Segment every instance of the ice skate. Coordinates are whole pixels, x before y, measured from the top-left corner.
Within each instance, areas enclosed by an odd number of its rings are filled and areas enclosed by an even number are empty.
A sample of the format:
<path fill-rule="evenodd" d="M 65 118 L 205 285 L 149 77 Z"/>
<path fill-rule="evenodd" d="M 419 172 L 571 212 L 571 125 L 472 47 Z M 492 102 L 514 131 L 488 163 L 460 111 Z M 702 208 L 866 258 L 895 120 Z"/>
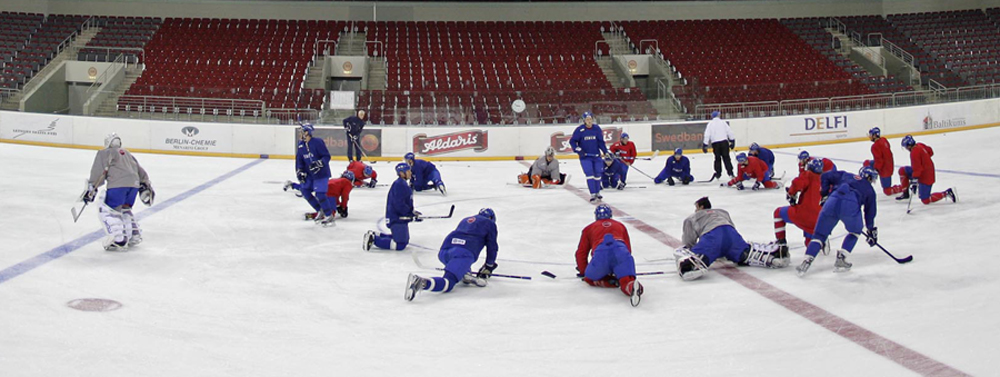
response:
<path fill-rule="evenodd" d="M 954 188 L 949 188 L 944 192 L 947 198 L 949 198 L 953 203 L 957 202 L 957 196 L 955 192 Z"/>
<path fill-rule="evenodd" d="M 308 212 L 304 213 L 304 220 L 308 221 L 311 220 L 315 220 L 318 214 L 317 212 Z"/>
<path fill-rule="evenodd" d="M 411 273 L 408 277 L 407 286 L 404 295 L 404 299 L 408 301 L 412 301 L 424 288 L 426 285 L 426 279 L 423 278 Z"/>
<path fill-rule="evenodd" d="M 630 286 L 628 289 L 630 293 L 630 300 L 631 306 L 636 307 L 638 306 L 641 300 L 641 296 L 643 293 L 643 286 L 636 280 L 629 282 Z"/>
<path fill-rule="evenodd" d="M 127 251 L 128 247 L 128 242 L 124 239 L 121 241 L 115 241 L 112 239 L 107 239 L 104 243 L 104 250 L 112 252 Z"/>
<path fill-rule="evenodd" d="M 846 255 L 848 252 L 842 249 L 838 250 L 834 267 L 834 272 L 846 272 L 850 270 L 852 266 L 852 264 L 846 261 Z"/>
<path fill-rule="evenodd" d="M 447 193 L 445 185 L 443 183 L 439 183 L 441 184 L 436 185 L 436 189 L 444 196 L 447 196 Z"/>
<path fill-rule="evenodd" d="M 364 251 L 370 251 L 371 248 L 374 243 L 374 242 L 376 235 L 374 231 L 369 230 L 364 234 L 363 238 L 363 242 L 362 246 Z"/>
<path fill-rule="evenodd" d="M 325 214 L 323 218 L 317 220 L 316 223 L 324 227 L 331 227 L 336 226 L 335 222 L 336 216 L 332 214 L 329 216 L 325 216 Z"/>
<path fill-rule="evenodd" d="M 287 179 L 283 186 L 283 191 L 287 191 L 292 188 L 293 182 Z"/>
<path fill-rule="evenodd" d="M 143 240 L 141 235 L 139 234 L 134 234 L 129 238 L 127 243 L 128 247 L 132 247 L 137 245 L 140 244 Z"/>
<path fill-rule="evenodd" d="M 592 194 L 590 199 L 590 203 L 595 204 L 599 203 L 600 201 L 597 194 Z"/>
<path fill-rule="evenodd" d="M 781 239 L 776 241 L 775 243 L 778 247 L 777 252 L 777 257 L 783 259 L 790 260 L 790 256 L 789 249 L 787 245 L 787 241 L 785 239 Z"/>
<path fill-rule="evenodd" d="M 479 287 L 483 287 L 487 286 L 487 279 L 479 278 L 477 274 L 473 272 L 467 272 L 462 279 L 462 283 L 467 285 L 471 284 Z"/>
<path fill-rule="evenodd" d="M 810 267 L 812 262 L 813 262 L 814 258 L 813 256 L 809 256 L 807 255 L 803 261 L 800 265 L 801 266 L 796 267 L 796 272 L 799 277 L 803 277 L 806 273 Z"/>
<path fill-rule="evenodd" d="M 898 201 L 907 200 L 910 198 L 910 194 L 909 190 L 905 190 L 901 195 L 895 198 Z"/>

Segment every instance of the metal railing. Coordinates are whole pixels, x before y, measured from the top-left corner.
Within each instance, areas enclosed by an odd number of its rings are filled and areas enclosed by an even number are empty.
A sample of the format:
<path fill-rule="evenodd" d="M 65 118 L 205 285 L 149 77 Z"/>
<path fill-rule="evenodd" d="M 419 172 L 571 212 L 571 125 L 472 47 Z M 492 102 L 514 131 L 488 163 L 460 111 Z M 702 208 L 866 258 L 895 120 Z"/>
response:
<path fill-rule="evenodd" d="M 278 124 L 290 124 L 288 125 L 303 123 L 307 122 L 314 123 L 320 118 L 320 111 L 313 109 L 289 108 L 277 108 L 275 109 L 267 109 L 264 113 L 265 118 L 276 120 Z"/>
<path fill-rule="evenodd" d="M 16 96 L 20 93 L 20 89 L 0 88 L 0 102 L 6 101 L 8 98 L 12 98 Z"/>
<path fill-rule="evenodd" d="M 211 98 L 176 97 L 139 95 L 124 95 L 118 98 L 117 110 L 126 112 L 129 117 L 141 118 L 146 117 L 152 119 L 154 115 L 158 115 L 165 119 L 171 118 L 177 120 L 187 117 L 188 121 L 199 116 L 203 121 L 207 117 L 217 118 L 221 117 L 260 118 L 265 117 L 266 108 L 264 102 L 259 100 Z"/>
<path fill-rule="evenodd" d="M 375 40 L 377 41 L 365 41 L 365 55 L 371 57 L 368 53 L 368 45 L 374 45 L 376 54 L 373 58 L 380 59 L 385 59 L 385 46 L 383 42 Z"/>
<path fill-rule="evenodd" d="M 91 86 L 87 89 L 85 97 L 87 99 L 83 106 L 85 116 L 86 115 L 92 115 L 94 110 L 92 108 L 94 100 L 103 101 L 107 98 L 107 95 L 95 95 L 94 92 L 100 89 L 108 80 L 116 75 L 127 67 L 124 55 L 119 55 L 103 73 L 95 79 Z"/>
<path fill-rule="evenodd" d="M 81 52 L 85 53 L 83 61 L 105 62 L 117 60 L 119 56 L 129 57 L 130 55 L 136 57 L 133 59 L 127 58 L 122 61 L 127 65 L 137 65 L 144 64 L 145 60 L 145 50 L 141 48 L 93 46 L 84 46 L 77 50 L 77 56 Z M 90 55 L 95 55 L 92 61 Z"/>

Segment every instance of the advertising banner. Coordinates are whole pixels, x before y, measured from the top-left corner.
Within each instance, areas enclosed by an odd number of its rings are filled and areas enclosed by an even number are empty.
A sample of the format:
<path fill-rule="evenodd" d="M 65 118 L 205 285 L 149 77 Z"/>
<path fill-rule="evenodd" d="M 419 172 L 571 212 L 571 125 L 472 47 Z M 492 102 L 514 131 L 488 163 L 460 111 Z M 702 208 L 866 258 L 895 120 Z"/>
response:
<path fill-rule="evenodd" d="M 707 122 L 693 122 L 693 123 L 653 124 L 651 129 L 652 137 L 652 150 L 668 151 L 672 151 L 677 148 L 688 149 L 697 149 L 701 148 L 704 140 L 705 130 Z"/>
<path fill-rule="evenodd" d="M 790 117 L 786 118 L 786 128 L 790 142 L 824 141 L 848 138 L 849 132 L 849 127 L 857 121 L 860 121 L 860 114 L 856 113 L 852 114 L 844 113 L 833 113 L 829 114 L 821 114 Z M 858 123 L 858 127 L 865 127 L 867 122 L 863 123 Z"/>
<path fill-rule="evenodd" d="M 470 150 L 480 153 L 484 152 L 489 149 L 488 138 L 488 131 L 484 130 L 475 129 L 473 130 L 466 130 L 440 135 L 432 136 L 422 133 L 414 135 L 412 139 L 414 153 L 428 156 L 437 155 L 465 150 Z"/>
<path fill-rule="evenodd" d="M 14 140 L 69 144 L 73 143 L 73 129 L 74 119 L 70 117 L 54 116 L 39 116 L 10 112 L 4 112 L 0 120 L 0 138 Z"/>
<path fill-rule="evenodd" d="M 569 142 L 572 136 L 572 130 L 568 135 L 561 131 L 557 131 L 550 135 L 550 146 L 554 148 L 559 153 L 571 153 L 573 152 Z M 618 127 L 602 126 L 601 128 L 604 138 L 605 143 L 609 145 L 619 141 L 620 136 L 622 132 L 622 128 Z"/>
<path fill-rule="evenodd" d="M 182 123 L 160 122 L 154 126 L 150 126 L 150 147 L 157 150 L 187 152 L 201 152 L 232 153 L 232 127 L 227 125 L 209 125 L 205 124 L 191 125 L 186 125 Z"/>
<path fill-rule="evenodd" d="M 323 139 L 331 156 L 347 156 L 348 137 L 344 128 L 316 128 L 313 132 L 313 136 L 319 138 Z M 382 134 L 380 129 L 364 129 L 361 134 L 360 141 L 362 151 L 366 156 L 377 157 L 382 156 Z M 296 131 L 295 145 L 297 145 L 300 133 Z"/>

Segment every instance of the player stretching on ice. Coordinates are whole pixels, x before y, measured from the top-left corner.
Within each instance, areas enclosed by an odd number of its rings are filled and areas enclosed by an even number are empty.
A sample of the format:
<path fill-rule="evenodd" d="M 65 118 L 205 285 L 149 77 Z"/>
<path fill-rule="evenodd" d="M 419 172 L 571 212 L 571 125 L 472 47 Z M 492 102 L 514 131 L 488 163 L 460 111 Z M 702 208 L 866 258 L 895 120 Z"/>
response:
<path fill-rule="evenodd" d="M 823 162 L 823 167 L 822 172 L 825 173 L 831 171 L 836 171 L 836 166 L 832 160 L 826 158 L 816 157 L 811 157 L 808 151 L 803 151 L 798 155 L 799 177 L 807 173 L 807 166 L 810 161 L 817 159 Z"/>
<path fill-rule="evenodd" d="M 665 180 L 670 187 L 675 185 L 674 177 L 680 179 L 682 184 L 686 185 L 693 181 L 694 177 L 690 173 L 690 164 L 689 159 L 685 156 L 683 156 L 683 150 L 680 148 L 676 148 L 672 157 L 668 158 L 664 168 L 654 180 L 655 185 L 661 183 Z"/>
<path fill-rule="evenodd" d="M 354 177 L 353 186 L 358 187 L 365 186 L 369 188 L 374 188 L 377 183 L 377 174 L 370 165 L 365 164 L 360 161 L 351 161 L 346 169 L 353 173 Z M 368 182 L 364 182 L 367 178 Z"/>
<path fill-rule="evenodd" d="M 440 191 L 443 195 L 447 195 L 445 186 L 442 180 L 439 172 L 434 164 L 428 161 L 415 158 L 415 154 L 411 152 L 404 156 L 405 162 L 410 166 L 412 174 L 411 184 L 414 191 L 421 191 L 433 189 Z"/>
<path fill-rule="evenodd" d="M 546 148 L 544 156 L 539 157 L 530 168 L 528 174 L 519 174 L 518 179 L 519 183 L 523 185 L 529 184 L 536 189 L 552 184 L 560 185 L 565 183 L 566 175 L 561 173 L 559 169 L 559 162 L 555 157 L 555 149 L 550 146 Z"/>
<path fill-rule="evenodd" d="M 824 163 L 820 160 L 811 160 L 807 167 L 807 172 L 793 180 L 786 193 L 787 199 L 790 205 L 777 208 L 774 212 L 774 220 L 775 236 L 782 254 L 788 254 L 788 249 L 785 228 L 787 222 L 796 225 L 803 231 L 806 247 L 810 243 L 820 209 L 820 176 Z"/>
<path fill-rule="evenodd" d="M 409 221 L 422 221 L 419 217 L 421 213 L 414 210 L 413 201 L 413 193 L 408 183 L 411 178 L 410 164 L 400 163 L 395 168 L 398 178 L 392 184 L 388 193 L 385 214 L 391 234 L 376 234 L 373 230 L 365 233 L 363 243 L 363 249 L 368 252 L 373 245 L 381 249 L 396 250 L 401 250 L 407 246 L 409 240 L 408 225 Z"/>
<path fill-rule="evenodd" d="M 625 188 L 626 184 L 624 180 L 628 168 L 626 164 L 615 158 L 610 154 L 606 154 L 603 158 L 605 166 L 603 170 L 601 184 L 601 188 L 614 188 L 618 190 L 622 190 Z"/>
<path fill-rule="evenodd" d="M 616 156 L 616 159 L 620 160 L 623 164 L 623 168 L 621 181 L 624 182 L 626 181 L 629 168 L 634 162 L 637 155 L 637 150 L 634 143 L 629 140 L 629 135 L 626 133 L 622 133 L 620 137 L 620 143 L 614 143 L 610 149 L 610 152 Z"/>
<path fill-rule="evenodd" d="M 869 138 L 873 143 L 871 147 L 871 151 L 873 159 L 864 161 L 864 166 L 870 166 L 874 168 L 879 175 L 884 194 L 888 196 L 893 195 L 900 192 L 893 192 L 892 179 L 892 174 L 894 167 L 894 158 L 888 140 L 880 136 L 880 128 L 874 127 L 868 131 Z"/>
<path fill-rule="evenodd" d="M 777 183 L 773 182 L 768 174 L 768 168 L 765 162 L 753 156 L 748 156 L 744 153 L 739 153 L 736 158 L 739 165 L 737 176 L 732 179 L 727 183 L 719 186 L 735 186 L 739 190 L 744 190 L 743 180 L 755 179 L 756 181 L 750 189 L 757 190 L 761 188 L 771 189 L 775 189 L 780 187 Z"/>
<path fill-rule="evenodd" d="M 707 153 L 710 145 L 712 147 L 715 159 L 714 162 L 714 176 L 708 181 L 712 181 L 721 177 L 722 167 L 724 161 L 728 177 L 734 177 L 732 163 L 729 156 L 731 149 L 735 148 L 735 137 L 729 125 L 724 121 L 719 118 L 720 114 L 717 110 L 711 113 L 712 119 L 707 123 L 706 127 L 702 149 L 703 153 Z"/>
<path fill-rule="evenodd" d="M 846 257 L 853 249 L 862 231 L 862 208 L 864 212 L 864 225 L 867 229 L 866 240 L 871 246 L 877 242 L 877 228 L 873 222 L 877 213 L 875 192 L 871 185 L 878 175 L 874 168 L 862 167 L 858 176 L 836 171 L 822 174 L 822 187 L 836 187 L 825 200 L 817 220 L 813 238 L 808 245 L 805 260 L 795 269 L 800 277 L 805 275 L 814 259 L 828 240 L 830 234 L 837 223 L 842 221 L 848 233 L 837 253 L 834 272 L 848 272 L 853 264 L 846 261 Z M 829 192 L 821 188 L 821 195 L 825 196 Z"/>
<path fill-rule="evenodd" d="M 759 146 L 755 141 L 749 148 L 749 156 L 756 157 L 764 162 L 768 166 L 767 177 L 774 177 L 774 168 L 775 158 L 773 153 L 770 149 Z"/>
<path fill-rule="evenodd" d="M 438 258 L 445 266 L 443 277 L 424 278 L 414 274 L 409 274 L 404 297 L 407 301 L 411 301 L 423 290 L 446 293 L 451 291 L 460 279 L 464 284 L 471 284 L 481 287 L 485 287 L 492 273 L 497 267 L 496 260 L 498 251 L 496 217 L 494 211 L 489 208 L 482 208 L 478 214 L 462 219 L 456 229 L 446 237 L 439 251 Z M 485 246 L 487 252 L 485 261 L 476 274 L 472 273 L 470 268 L 479 258 L 481 251 Z"/>
<path fill-rule="evenodd" d="M 296 174 L 301 185 L 300 191 L 305 199 L 314 210 L 321 214 L 316 217 L 317 224 L 327 225 L 332 224 L 335 218 L 333 214 L 334 206 L 327 198 L 328 182 L 331 176 L 329 165 L 330 155 L 326 146 L 322 139 L 312 137 L 314 127 L 310 124 L 302 124 L 301 129 L 301 139 L 297 146 L 296 161 Z"/>
<path fill-rule="evenodd" d="M 332 200 L 338 214 L 343 218 L 348 217 L 348 204 L 350 193 L 353 187 L 354 174 L 350 171 L 345 171 L 340 178 L 332 179 L 328 180 L 328 185 L 326 193 L 327 200 Z M 318 216 L 318 212 L 309 212 L 304 215 L 305 220 L 314 220 Z M 292 188 L 296 190 L 301 190 L 302 186 L 288 181 L 285 188 Z M 335 224 L 331 222 L 325 225 L 332 225 Z"/>
<path fill-rule="evenodd" d="M 924 205 L 939 201 L 946 197 L 956 203 L 957 199 L 953 188 L 949 188 L 943 192 L 931 193 L 932 186 L 935 182 L 935 168 L 932 160 L 933 150 L 925 144 L 916 142 L 911 135 L 906 135 L 902 140 L 902 146 L 910 152 L 911 166 L 899 168 L 900 185 L 893 187 L 893 193 L 903 192 L 903 194 L 895 199 L 900 200 L 910 199 L 911 191 L 918 194 Z M 909 185 L 909 191 L 906 190 Z"/>
<path fill-rule="evenodd" d="M 131 211 L 137 194 L 145 205 L 152 206 L 155 194 L 148 176 L 131 153 L 122 147 L 121 139 L 113 132 L 105 138 L 105 148 L 99 151 L 95 157 L 88 182 L 87 188 L 81 196 L 83 201 L 88 203 L 94 201 L 99 187 L 106 183 L 107 187 L 105 200 L 99 208 L 98 214 L 108 238 L 102 243 L 106 251 L 123 251 L 142 242 L 141 230 Z"/>
<path fill-rule="evenodd" d="M 592 114 L 589 112 L 585 112 L 582 117 L 585 123 L 577 127 L 569 141 L 570 145 L 574 152 L 578 154 L 584 173 L 587 177 L 587 183 L 589 191 L 591 194 L 590 202 L 595 203 L 604 198 L 600 193 L 602 176 L 604 171 L 604 164 L 601 159 L 604 154 L 608 154 L 609 152 L 605 143 L 603 133 L 601 129 L 594 121 Z"/>
<path fill-rule="evenodd" d="M 617 221 L 612 219 L 612 209 L 607 204 L 599 204 L 595 210 L 595 221 L 583 229 L 578 248 L 575 254 L 577 263 L 578 277 L 583 277 L 583 281 L 592 286 L 612 288 L 618 287 L 625 295 L 630 297 L 632 306 L 638 306 L 643 292 L 643 286 L 636 280 L 634 259 L 632 255 L 629 234 L 624 225 Z M 588 265 L 588 256 L 592 257 Z"/>
<path fill-rule="evenodd" d="M 742 266 L 748 265 L 758 267 L 779 268 L 787 266 L 790 260 L 787 254 L 781 254 L 777 244 L 747 243 L 737 231 L 727 211 L 719 209 L 713 209 L 708 197 L 703 197 L 695 202 L 696 212 L 685 219 L 682 240 L 684 246 L 675 251 L 677 271 L 681 278 L 686 281 L 698 279 L 706 273 L 709 267 L 716 259 L 724 257 Z"/>

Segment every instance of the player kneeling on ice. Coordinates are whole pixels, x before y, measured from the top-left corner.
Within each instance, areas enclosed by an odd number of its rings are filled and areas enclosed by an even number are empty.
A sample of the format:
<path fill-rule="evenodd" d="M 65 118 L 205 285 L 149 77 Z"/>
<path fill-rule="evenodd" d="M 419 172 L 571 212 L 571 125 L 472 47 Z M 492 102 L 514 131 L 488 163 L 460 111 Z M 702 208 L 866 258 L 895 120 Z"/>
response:
<path fill-rule="evenodd" d="M 411 184 L 414 191 L 435 190 L 439 191 L 446 196 L 446 189 L 439 172 L 434 164 L 426 160 L 416 159 L 414 153 L 410 152 L 404 156 L 405 162 L 410 165 L 412 173 Z"/>
<path fill-rule="evenodd" d="M 664 168 L 654 180 L 654 183 L 658 184 L 666 181 L 668 185 L 673 186 L 675 185 L 674 177 L 680 180 L 682 184 L 686 185 L 693 181 L 694 177 L 690 173 L 690 160 L 685 156 L 683 156 L 683 150 L 680 148 L 676 148 L 671 158 L 668 158 Z"/>
<path fill-rule="evenodd" d="M 519 184 L 526 185 L 530 184 L 534 188 L 538 189 L 548 185 L 554 184 L 561 185 L 565 183 L 566 179 L 566 174 L 561 174 L 559 168 L 559 162 L 555 157 L 555 149 L 550 146 L 546 148 L 544 156 L 539 157 L 533 164 L 527 174 L 520 174 L 518 177 Z"/>
<path fill-rule="evenodd" d="M 737 176 L 724 185 L 730 186 L 734 186 L 739 190 L 744 190 L 743 181 L 753 179 L 757 180 L 750 189 L 757 190 L 761 188 L 772 189 L 780 188 L 780 185 L 773 181 L 768 174 L 768 166 L 761 160 L 752 156 L 748 156 L 744 153 L 739 153 L 736 158 L 738 163 L 738 171 Z"/>
<path fill-rule="evenodd" d="M 605 166 L 602 174 L 601 185 L 602 188 L 614 188 L 622 191 L 626 185 L 624 178 L 627 167 L 623 162 L 615 158 L 610 154 L 605 154 L 603 158 Z"/>
<path fill-rule="evenodd" d="M 446 237 L 439 251 L 438 258 L 445 266 L 443 277 L 424 278 L 414 274 L 409 275 L 404 297 L 407 301 L 411 301 L 423 290 L 446 293 L 451 291 L 460 280 L 465 284 L 470 284 L 480 287 L 485 287 L 492 273 L 497 267 L 496 260 L 498 251 L 496 217 L 494 211 L 489 208 L 482 208 L 478 214 L 462 219 L 455 230 Z M 471 266 L 478 258 L 484 246 L 486 250 L 486 260 L 477 273 L 471 272 Z"/>
<path fill-rule="evenodd" d="M 353 183 L 355 187 L 360 187 L 364 186 L 370 188 L 374 188 L 377 183 L 377 174 L 371 166 L 359 161 L 351 161 L 346 169 L 353 173 L 354 177 Z M 364 181 L 368 179 L 368 183 Z"/>
<path fill-rule="evenodd" d="M 769 149 L 760 146 L 755 142 L 750 145 L 749 150 L 749 155 L 757 158 L 764 162 L 768 166 L 767 177 L 774 177 L 774 168 L 775 158 L 773 152 Z"/>
<path fill-rule="evenodd" d="M 893 195 L 899 192 L 893 192 L 892 178 L 892 174 L 894 166 L 894 159 L 888 139 L 881 137 L 881 132 L 879 127 L 874 127 L 868 131 L 869 138 L 873 143 L 870 149 L 872 154 L 873 159 L 864 161 L 864 166 L 872 166 L 880 176 L 880 183 L 883 188 L 884 195 Z"/>
<path fill-rule="evenodd" d="M 893 194 L 903 192 L 896 200 L 906 200 L 910 198 L 911 192 L 918 193 L 922 203 L 926 205 L 938 201 L 947 197 L 954 202 L 958 201 L 954 189 L 950 188 L 942 192 L 931 193 L 932 186 L 935 182 L 935 168 L 932 160 L 933 150 L 925 144 L 916 142 L 911 135 L 906 135 L 902 140 L 902 146 L 910 152 L 911 166 L 906 166 L 899 169 L 900 180 L 901 184 L 890 189 Z M 909 191 L 906 190 L 909 185 Z"/>
<path fill-rule="evenodd" d="M 377 234 L 373 230 L 365 233 L 363 243 L 363 249 L 368 252 L 373 245 L 381 249 L 396 250 L 403 250 L 408 244 L 409 238 L 408 223 L 412 221 L 421 221 L 421 213 L 415 210 L 413 204 L 413 193 L 408 183 L 411 178 L 410 164 L 400 163 L 395 168 L 398 178 L 392 184 L 387 195 L 385 216 L 388 222 L 390 234 L 381 233 Z"/>
<path fill-rule="evenodd" d="M 635 264 L 631 252 L 630 238 L 627 230 L 623 224 L 612 219 L 612 208 L 605 204 L 600 204 L 595 210 L 595 221 L 583 229 L 578 248 L 575 254 L 577 263 L 578 277 L 583 277 L 583 281 L 592 286 L 613 288 L 618 287 L 625 295 L 630 297 L 633 307 L 638 305 L 644 288 L 636 279 Z M 592 257 L 588 264 L 588 256 Z"/>
<path fill-rule="evenodd" d="M 877 229 L 874 223 L 877 210 L 876 205 L 876 195 L 871 183 L 879 176 L 874 169 L 866 166 L 861 168 L 858 176 L 840 171 L 829 172 L 822 175 L 822 207 L 817 220 L 813 237 L 807 248 L 805 260 L 796 269 L 798 276 L 804 276 L 813 261 L 828 240 L 830 234 L 838 222 L 842 221 L 848 233 L 843 242 L 841 249 L 837 251 L 837 256 L 834 272 L 848 272 L 853 264 L 846 261 L 846 257 L 853 249 L 862 231 L 863 224 L 868 230 L 865 236 L 870 246 L 877 242 Z M 862 208 L 864 212 L 864 223 L 862 223 Z M 835 187 L 831 194 L 830 187 Z"/>
<path fill-rule="evenodd" d="M 106 183 L 107 187 L 105 200 L 99 209 L 98 215 L 104 226 L 107 237 L 103 244 L 106 251 L 123 251 L 142 242 L 141 230 L 132 212 L 136 196 L 147 206 L 152 206 L 155 194 L 148 176 L 131 153 L 122 147 L 121 139 L 113 132 L 105 138 L 105 148 L 99 151 L 95 157 L 85 192 L 81 196 L 81 200 L 88 203 L 94 201 L 99 187 Z"/>
<path fill-rule="evenodd" d="M 340 178 L 330 179 L 327 186 L 326 196 L 328 201 L 332 201 L 332 205 L 336 208 L 337 213 L 343 218 L 348 217 L 348 204 L 350 193 L 354 186 L 353 183 L 355 178 L 353 172 L 349 171 L 344 171 Z M 304 216 L 305 220 L 315 220 L 319 214 L 318 212 L 307 212 Z M 286 188 L 292 188 L 296 190 L 301 190 L 302 186 L 290 181 L 286 183 Z M 332 214 L 324 225 L 332 225 L 334 216 Z"/>
<path fill-rule="evenodd" d="M 678 273 L 683 280 L 695 280 L 704 275 L 712 263 L 717 259 L 723 257 L 742 266 L 777 268 L 785 267 L 791 262 L 787 253 L 782 253 L 777 244 L 747 243 L 737 231 L 727 211 L 719 209 L 713 209 L 708 197 L 703 197 L 695 202 L 696 212 L 684 220 L 682 243 L 685 245 L 675 251 L 675 258 Z"/>
<path fill-rule="evenodd" d="M 784 254 L 788 254 L 788 249 L 785 229 L 787 222 L 796 225 L 803 231 L 806 247 L 810 243 L 820 209 L 820 201 L 821 197 L 820 190 L 820 176 L 824 163 L 820 160 L 813 160 L 809 162 L 807 172 L 794 179 L 786 191 L 786 197 L 790 205 L 777 208 L 774 212 L 774 224 L 776 241 Z"/>
<path fill-rule="evenodd" d="M 808 151 L 801 151 L 798 156 L 799 176 L 804 176 L 807 172 L 807 167 L 810 161 L 814 160 L 818 160 L 822 161 L 823 165 L 822 173 L 825 173 L 831 171 L 835 171 L 836 167 L 835 163 L 831 160 L 826 158 L 818 157 L 811 157 Z"/>

